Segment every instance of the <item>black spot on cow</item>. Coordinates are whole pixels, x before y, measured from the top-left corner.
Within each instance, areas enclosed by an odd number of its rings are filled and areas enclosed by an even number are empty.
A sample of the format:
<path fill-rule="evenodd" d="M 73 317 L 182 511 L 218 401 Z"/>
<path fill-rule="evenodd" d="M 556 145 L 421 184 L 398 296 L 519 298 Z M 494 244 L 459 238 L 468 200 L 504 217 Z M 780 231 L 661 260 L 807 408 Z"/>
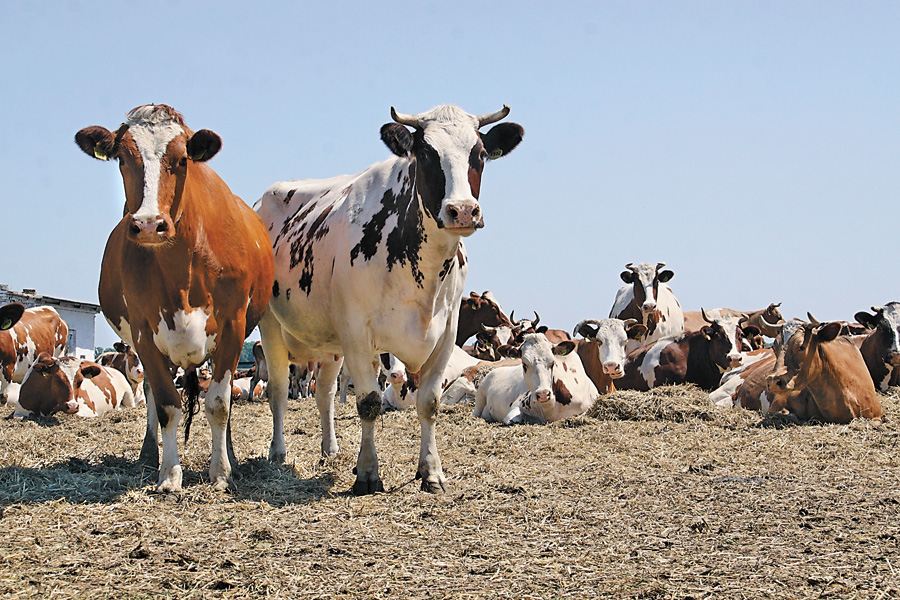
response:
<path fill-rule="evenodd" d="M 275 280 L 273 284 L 272 295 L 273 297 L 277 298 L 280 294 L 279 284 L 277 280 Z"/>
<path fill-rule="evenodd" d="M 419 268 L 419 256 L 422 245 L 427 239 L 424 229 L 423 220 L 415 194 L 415 178 L 413 177 L 404 182 L 399 191 L 395 194 L 393 190 L 386 190 L 381 200 L 381 207 L 363 227 L 363 235 L 359 243 L 352 248 L 350 253 L 351 265 L 362 255 L 363 260 L 368 261 L 374 257 L 383 238 L 387 252 L 386 265 L 390 271 L 397 262 L 403 267 L 408 263 L 418 287 L 423 287 L 424 277 Z M 384 236 L 384 231 L 388 218 L 392 215 L 397 216 L 397 222 L 393 229 Z"/>
<path fill-rule="evenodd" d="M 456 260 L 454 257 L 449 259 L 445 260 L 443 264 L 442 269 L 439 274 L 439 278 L 443 281 L 452 268 Z"/>
<path fill-rule="evenodd" d="M 299 282 L 299 288 L 309 294 L 311 290 L 314 263 L 313 250 L 314 242 L 322 239 L 330 231 L 326 221 L 334 206 L 333 203 L 322 206 L 315 202 L 310 202 L 299 209 L 296 214 L 285 222 L 275 243 L 277 246 L 282 236 L 286 236 L 290 241 L 290 266 L 291 270 L 302 264 Z M 310 221 L 309 219 L 319 207 L 321 209 L 318 215 Z"/>
<path fill-rule="evenodd" d="M 293 190 L 288 191 L 283 201 L 285 205 L 289 203 L 296 191 L 296 189 L 291 189 Z"/>
<path fill-rule="evenodd" d="M 291 292 L 291 288 L 287 288 L 285 292 L 285 297 L 286 301 L 288 301 L 290 300 Z"/>
<path fill-rule="evenodd" d="M 440 157 L 437 151 L 424 140 L 424 131 L 420 129 L 414 133 L 414 141 L 415 167 L 417 175 L 421 180 L 417 187 L 416 192 L 422 200 L 422 204 L 426 214 L 436 222 L 439 228 L 443 228 L 444 224 L 440 217 L 441 206 L 446 192 L 446 179 L 440 163 Z"/>

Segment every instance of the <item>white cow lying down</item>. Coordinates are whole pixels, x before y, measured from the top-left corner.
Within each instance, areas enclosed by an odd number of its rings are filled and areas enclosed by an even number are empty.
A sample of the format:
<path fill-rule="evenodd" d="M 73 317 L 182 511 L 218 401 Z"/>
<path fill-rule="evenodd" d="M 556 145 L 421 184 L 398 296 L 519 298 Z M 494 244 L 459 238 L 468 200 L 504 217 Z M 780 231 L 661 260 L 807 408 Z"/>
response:
<path fill-rule="evenodd" d="M 545 423 L 564 419 L 582 414 L 588 410 L 599 394 L 597 389 L 587 376 L 577 353 L 573 352 L 577 344 L 571 340 L 552 345 L 543 334 L 527 334 L 521 346 L 511 349 L 509 358 L 521 358 L 522 366 L 506 366 L 497 368 L 487 375 L 477 390 L 474 416 L 506 424 L 533 421 Z"/>

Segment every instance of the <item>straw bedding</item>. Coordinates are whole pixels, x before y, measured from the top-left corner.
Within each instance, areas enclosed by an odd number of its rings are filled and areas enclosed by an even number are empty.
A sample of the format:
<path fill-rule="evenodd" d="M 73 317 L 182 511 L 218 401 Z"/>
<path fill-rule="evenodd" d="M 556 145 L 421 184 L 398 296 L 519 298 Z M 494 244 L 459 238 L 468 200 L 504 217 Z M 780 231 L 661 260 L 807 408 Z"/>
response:
<path fill-rule="evenodd" d="M 857 421 L 847 425 L 798 425 L 741 410 L 725 411 L 710 406 L 704 393 L 691 387 L 666 387 L 648 393 L 618 392 L 601 399 L 587 416 L 549 425 L 498 426 L 473 418 L 467 406 L 444 408 L 437 437 L 450 492 L 440 497 L 421 493 L 415 480 L 419 433 L 415 411 L 393 412 L 379 418 L 377 440 L 387 494 L 356 498 L 349 494 L 359 434 L 354 405 L 337 405 L 340 456 L 320 462 L 318 419 L 312 400 L 292 402 L 286 421 L 289 465 L 273 466 L 265 458 L 272 426 L 266 404 L 238 404 L 233 419 L 234 441 L 243 474 L 232 493 L 214 493 L 205 481 L 210 442 L 202 413 L 195 419 L 190 443 L 182 452 L 185 492 L 177 497 L 152 493 L 155 475 L 136 463 L 145 424 L 142 408 L 92 420 L 63 417 L 38 421 L 0 420 L 0 596 L 7 598 L 629 598 L 900 598 L 900 389 L 883 395 L 884 422 Z"/>

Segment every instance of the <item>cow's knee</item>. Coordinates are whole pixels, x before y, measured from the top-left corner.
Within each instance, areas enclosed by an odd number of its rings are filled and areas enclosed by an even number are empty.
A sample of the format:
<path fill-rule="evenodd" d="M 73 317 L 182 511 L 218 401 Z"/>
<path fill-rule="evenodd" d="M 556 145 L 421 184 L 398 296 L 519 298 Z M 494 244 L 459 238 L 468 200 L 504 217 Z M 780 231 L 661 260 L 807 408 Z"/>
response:
<path fill-rule="evenodd" d="M 358 413 L 361 419 L 367 421 L 374 421 L 377 417 L 381 415 L 382 409 L 382 404 L 381 395 L 377 392 L 374 391 L 367 394 L 361 399 L 357 401 L 357 407 Z"/>

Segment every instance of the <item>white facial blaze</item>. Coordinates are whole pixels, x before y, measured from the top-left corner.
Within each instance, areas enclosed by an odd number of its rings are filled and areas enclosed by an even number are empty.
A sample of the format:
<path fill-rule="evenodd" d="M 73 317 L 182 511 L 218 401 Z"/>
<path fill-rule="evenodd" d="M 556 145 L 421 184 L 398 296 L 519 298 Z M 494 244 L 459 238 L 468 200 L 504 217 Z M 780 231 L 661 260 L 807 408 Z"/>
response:
<path fill-rule="evenodd" d="M 885 306 L 882 315 L 891 330 L 891 346 L 890 351 L 894 353 L 900 353 L 900 303 L 891 302 Z"/>
<path fill-rule="evenodd" d="M 531 394 L 534 395 L 540 392 L 549 392 L 552 400 L 552 373 L 551 369 L 554 363 L 553 347 L 543 334 L 527 334 L 521 346 L 522 364 L 528 368 L 524 370 L 524 380 Z"/>
<path fill-rule="evenodd" d="M 133 216 L 137 219 L 150 221 L 159 217 L 159 185 L 161 173 L 161 159 L 165 155 L 169 142 L 185 131 L 181 126 L 171 121 L 157 122 L 149 122 L 144 120 L 146 114 L 134 110 L 129 116 L 129 130 L 141 156 L 144 168 L 144 184 L 142 205 Z"/>
<path fill-rule="evenodd" d="M 599 324 L 597 332 L 595 336 L 598 341 L 601 342 L 598 346 L 598 358 L 601 365 L 617 364 L 624 370 L 624 365 L 626 356 L 625 347 L 628 338 L 625 330 L 623 321 L 616 319 L 602 319 Z"/>

